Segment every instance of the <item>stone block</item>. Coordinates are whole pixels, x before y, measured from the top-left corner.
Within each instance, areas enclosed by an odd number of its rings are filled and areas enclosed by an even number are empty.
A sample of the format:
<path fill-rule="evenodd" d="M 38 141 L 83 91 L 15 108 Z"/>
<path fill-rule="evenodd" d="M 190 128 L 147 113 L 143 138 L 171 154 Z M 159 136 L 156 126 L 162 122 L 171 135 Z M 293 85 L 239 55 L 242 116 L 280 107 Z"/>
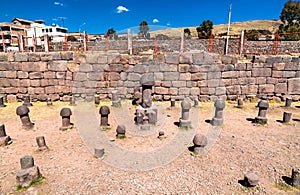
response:
<path fill-rule="evenodd" d="M 44 78 L 47 79 L 52 79 L 56 78 L 56 73 L 55 72 L 47 71 L 48 72 L 44 72 Z"/>
<path fill-rule="evenodd" d="M 66 72 L 56 72 L 56 78 L 59 79 L 66 79 Z"/>
<path fill-rule="evenodd" d="M 30 86 L 30 80 L 29 79 L 22 79 L 20 80 L 20 86 L 22 86 L 22 87 L 29 87 Z M 0 83 L 1 84 L 1 82 Z M 0 80 L 1 81 L 1 80 Z"/>
<path fill-rule="evenodd" d="M 282 93 L 286 94 L 287 92 L 287 84 L 285 83 L 279 83 L 275 84 L 275 93 Z"/>
<path fill-rule="evenodd" d="M 164 80 L 171 81 L 178 80 L 179 76 L 179 73 L 177 72 L 164 72 L 164 77 L 163 75 L 164 79 Z"/>
<path fill-rule="evenodd" d="M 191 79 L 192 81 L 205 80 L 207 79 L 207 73 L 198 73 L 200 72 L 191 74 Z"/>
<path fill-rule="evenodd" d="M 296 76 L 296 71 L 283 71 L 283 77 L 286 78 L 295 78 Z"/>
<path fill-rule="evenodd" d="M 270 77 L 272 75 L 271 68 L 253 68 L 252 71 L 252 76 L 255 77 Z"/>
<path fill-rule="evenodd" d="M 25 169 L 20 169 L 22 170 L 18 171 L 16 177 L 17 181 L 17 185 L 20 185 L 22 187 L 29 187 L 32 183 L 33 182 L 38 179 L 42 176 L 40 172 L 38 167 L 36 166 L 35 166 Z"/>
<path fill-rule="evenodd" d="M 240 85 L 236 85 L 234 86 L 230 86 L 226 87 L 226 94 L 231 95 L 240 95 L 241 93 L 241 89 Z"/>
<path fill-rule="evenodd" d="M 164 95 L 169 94 L 169 89 L 164 87 L 156 87 L 155 86 L 154 91 L 156 94 L 160 94 Z"/>
<path fill-rule="evenodd" d="M 141 77 L 141 75 L 137 73 L 129 73 L 127 78 L 128 78 L 129 81 L 139 81 Z"/>
<path fill-rule="evenodd" d="M 82 63 L 79 65 L 79 69 L 78 72 L 84 72 L 84 73 L 88 72 L 92 72 L 92 65 L 88 63 Z"/>
<path fill-rule="evenodd" d="M 108 67 L 108 71 L 111 72 L 121 72 L 123 69 L 123 64 L 109 64 Z"/>
<path fill-rule="evenodd" d="M 169 88 L 169 94 L 172 95 L 178 95 L 178 88 Z"/>
<path fill-rule="evenodd" d="M 210 79 L 212 80 L 207 80 L 207 85 L 209 88 L 218 87 L 220 86 L 220 80 L 218 79 Z"/>
<path fill-rule="evenodd" d="M 47 71 L 47 62 L 22 62 L 21 65 L 22 65 L 21 70 L 25 72 L 32 72 L 43 71 Z"/>
<path fill-rule="evenodd" d="M 68 62 L 64 60 L 62 61 L 54 61 L 48 62 L 48 70 L 51 71 L 67 71 L 68 66 Z"/>
<path fill-rule="evenodd" d="M 266 84 L 266 77 L 257 77 L 256 80 L 256 84 L 262 85 L 260 84 Z"/>
<path fill-rule="evenodd" d="M 6 78 L 17 78 L 17 71 L 6 71 Z"/>
<path fill-rule="evenodd" d="M 284 70 L 285 68 L 285 63 L 274 63 L 273 66 L 273 70 L 279 71 L 280 70 Z"/>
<path fill-rule="evenodd" d="M 14 87 L 9 87 L 5 88 L 5 93 L 8 94 L 17 94 L 18 92 L 18 88 Z"/>
<path fill-rule="evenodd" d="M 216 64 L 218 61 L 218 55 L 216 54 L 208 53 L 204 52 L 202 53 L 197 53 L 193 54 L 193 63 L 196 64 L 200 64 L 198 65 L 205 64 Z"/>
<path fill-rule="evenodd" d="M 7 94 L 7 102 L 10 103 L 17 102 L 17 98 L 16 95 L 9 94 L 8 96 Z"/>
<path fill-rule="evenodd" d="M 197 65 L 190 65 L 189 68 L 189 72 L 194 73 L 200 72 L 201 70 L 201 66 Z"/>
<path fill-rule="evenodd" d="M 177 69 L 178 65 L 170 64 L 160 64 L 159 66 L 159 70 L 162 72 L 177 72 Z"/>
<path fill-rule="evenodd" d="M 259 85 L 259 86 L 258 90 L 259 94 L 274 93 L 275 89 L 275 86 L 271 84 L 265 84 L 263 85 Z"/>
<path fill-rule="evenodd" d="M 178 87 L 178 88 L 182 87 L 186 87 L 186 81 L 172 81 L 172 86 L 174 87 Z"/>
<path fill-rule="evenodd" d="M 188 64 L 186 65 L 190 64 L 193 64 L 193 58 L 192 54 L 188 53 L 184 53 L 180 55 L 179 58 L 179 63 L 182 64 Z"/>
<path fill-rule="evenodd" d="M 20 62 L 24 62 L 28 61 L 28 54 L 26 53 L 17 52 L 16 54 L 15 52 L 15 61 Z"/>
<path fill-rule="evenodd" d="M 291 78 L 293 79 L 288 79 L 288 92 L 289 94 L 293 94 L 297 95 L 295 94 L 300 94 L 300 78 Z"/>
<path fill-rule="evenodd" d="M 216 88 L 208 88 L 204 87 L 206 88 L 200 88 L 200 94 L 203 95 L 214 95 L 215 93 Z"/>
<path fill-rule="evenodd" d="M 110 72 L 108 76 L 108 80 L 111 81 L 116 81 L 120 80 L 120 74 L 117 72 Z"/>
<path fill-rule="evenodd" d="M 232 62 L 232 57 L 227 55 L 223 55 L 222 54 L 221 59 L 222 64 L 231 64 Z"/>
<path fill-rule="evenodd" d="M 226 87 L 217 87 L 215 90 L 215 95 L 219 96 L 220 95 L 226 95 Z"/>
<path fill-rule="evenodd" d="M 189 72 L 190 66 L 189 64 L 179 64 L 178 67 L 178 71 L 181 72 Z"/>
<path fill-rule="evenodd" d="M 183 80 L 187 81 L 191 80 L 191 73 L 179 73 L 179 80 Z"/>
<path fill-rule="evenodd" d="M 165 59 L 167 64 L 178 64 L 179 62 L 179 54 L 177 53 L 166 53 L 165 55 Z"/>
<path fill-rule="evenodd" d="M 35 87 L 39 87 L 40 85 L 40 80 L 34 79 L 36 80 L 30 80 L 30 86 Z"/>
<path fill-rule="evenodd" d="M 247 68 L 245 63 L 239 63 L 235 64 L 235 70 L 241 71 L 245 71 L 246 69 Z"/>
<path fill-rule="evenodd" d="M 41 60 L 40 55 L 37 53 L 28 53 L 28 61 L 31 62 L 37 62 Z"/>
<path fill-rule="evenodd" d="M 178 94 L 181 95 L 189 95 L 190 93 L 190 88 L 185 88 L 183 87 L 178 89 Z"/>
<path fill-rule="evenodd" d="M 45 94 L 45 89 L 42 87 L 36 87 L 38 88 L 34 88 L 34 93 L 37 94 Z"/>
<path fill-rule="evenodd" d="M 132 71 L 138 73 L 143 73 L 141 74 L 148 72 L 149 71 L 149 67 L 145 64 L 136 64 L 132 69 Z M 120 72 L 122 70 L 121 68 Z M 123 65 L 122 66 L 123 68 Z"/>
<path fill-rule="evenodd" d="M 83 81 L 87 80 L 87 73 L 83 73 L 79 72 L 80 73 L 74 73 L 74 80 L 77 81 Z"/>
<path fill-rule="evenodd" d="M 277 78 L 282 78 L 283 76 L 283 71 L 272 71 L 272 77 Z"/>
<path fill-rule="evenodd" d="M 226 72 L 222 72 L 222 78 L 237 78 L 239 76 L 237 71 L 230 71 Z"/>
<path fill-rule="evenodd" d="M 198 87 L 194 87 L 190 88 L 190 95 L 195 96 L 196 95 L 200 95 L 200 88 Z"/>
<path fill-rule="evenodd" d="M 29 75 L 29 79 L 39 79 L 43 78 L 43 73 L 41 72 L 30 72 Z"/>
<path fill-rule="evenodd" d="M 24 79 L 28 78 L 28 72 L 18 71 L 17 74 L 17 78 L 22 79 L 23 79 L 26 78 Z"/>

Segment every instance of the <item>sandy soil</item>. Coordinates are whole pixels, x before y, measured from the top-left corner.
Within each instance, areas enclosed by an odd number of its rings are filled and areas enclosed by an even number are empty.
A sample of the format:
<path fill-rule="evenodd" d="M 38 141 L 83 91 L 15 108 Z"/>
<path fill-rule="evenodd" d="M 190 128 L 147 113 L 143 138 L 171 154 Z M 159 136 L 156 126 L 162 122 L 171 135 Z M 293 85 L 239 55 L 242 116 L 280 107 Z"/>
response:
<path fill-rule="evenodd" d="M 300 167 L 300 102 L 293 102 L 292 107 L 288 109 L 283 107 L 284 103 L 271 103 L 267 115 L 269 121 L 268 126 L 255 126 L 248 120 L 257 116 L 256 103 L 245 103 L 245 109 L 235 108 L 236 102 L 227 102 L 224 116 L 225 120 L 223 129 L 219 138 L 209 152 L 205 155 L 194 157 L 188 149 L 173 162 L 163 167 L 145 172 L 137 172 L 125 171 L 108 165 L 93 156 L 84 145 L 76 128 L 66 131 L 60 131 L 61 121 L 59 114 L 61 107 L 69 107 L 69 103 L 56 102 L 50 107 L 44 102 L 33 102 L 34 106 L 30 107 L 30 117 L 36 124 L 33 130 L 26 130 L 22 129 L 21 121 L 15 112 L 20 103 L 9 104 L 5 107 L 0 109 L 0 122 L 5 124 L 6 132 L 12 139 L 14 143 L 0 148 L 0 194 L 300 194 L 299 190 L 287 185 L 281 177 L 290 177 L 292 168 Z M 20 169 L 20 158 L 25 155 L 32 155 L 44 178 L 42 182 L 25 190 L 16 191 L 16 174 Z M 129 134 L 127 139 L 117 141 L 113 143 L 131 149 L 144 145 L 139 148 L 159 147 L 162 143 L 154 135 L 143 139 Z M 210 126 L 205 120 L 212 118 L 212 103 L 200 103 L 199 112 L 200 110 L 199 127 L 196 132 L 203 133 Z M 243 179 L 245 173 L 254 173 L 260 178 L 259 186 L 252 188 L 243 187 L 238 181 Z M 38 152 L 35 137 L 45 135 L 46 142 L 50 149 L 50 151 Z M 281 124 L 283 110 L 293 112 L 293 120 L 288 124 Z M 166 111 L 172 120 L 176 120 L 180 115 L 180 110 L 178 102 L 178 108 Z M 115 136 L 116 122 L 110 117 L 111 130 L 106 131 L 107 138 Z M 165 133 L 176 131 L 176 126 L 169 123 L 165 129 Z M 165 109 L 169 106 L 169 102 L 164 102 Z"/>

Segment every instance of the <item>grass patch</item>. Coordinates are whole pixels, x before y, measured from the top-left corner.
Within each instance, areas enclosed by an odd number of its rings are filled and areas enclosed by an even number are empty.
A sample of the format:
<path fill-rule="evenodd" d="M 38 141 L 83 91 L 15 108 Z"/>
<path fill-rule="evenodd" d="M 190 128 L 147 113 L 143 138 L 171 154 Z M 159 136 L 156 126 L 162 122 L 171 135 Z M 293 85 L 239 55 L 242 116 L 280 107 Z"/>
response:
<path fill-rule="evenodd" d="M 282 181 L 280 181 L 275 183 L 275 187 L 286 192 L 291 191 L 293 191 L 298 188 L 295 188 L 286 183 Z"/>
<path fill-rule="evenodd" d="M 126 139 L 126 135 L 119 135 L 121 136 L 116 136 L 117 139 Z"/>
<path fill-rule="evenodd" d="M 45 183 L 45 177 L 43 176 L 39 178 L 31 183 L 30 185 L 26 187 L 22 187 L 21 185 L 17 185 L 16 187 L 16 191 L 20 192 L 21 191 L 25 191 L 31 187 L 33 186 L 40 185 Z"/>
<path fill-rule="evenodd" d="M 100 127 L 100 130 L 103 131 L 107 131 L 112 129 L 112 127 L 108 126 L 107 126 Z"/>

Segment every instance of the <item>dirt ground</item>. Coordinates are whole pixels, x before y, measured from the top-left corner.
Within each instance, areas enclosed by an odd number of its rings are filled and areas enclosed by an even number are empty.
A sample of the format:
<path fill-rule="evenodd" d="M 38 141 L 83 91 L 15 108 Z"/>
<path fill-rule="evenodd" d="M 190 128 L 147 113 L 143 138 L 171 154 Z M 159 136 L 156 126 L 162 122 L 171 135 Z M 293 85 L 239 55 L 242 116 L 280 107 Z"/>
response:
<path fill-rule="evenodd" d="M 45 102 L 34 102 L 29 112 L 31 120 L 36 124 L 32 130 L 26 130 L 22 128 L 20 119 L 16 114 L 16 108 L 23 103 L 8 103 L 6 107 L 0 108 L 0 122 L 5 124 L 6 132 L 12 139 L 12 144 L 0 148 L 0 194 L 300 194 L 299 189 L 294 188 L 285 183 L 283 179 L 291 176 L 292 168 L 300 168 L 300 102 L 293 102 L 291 108 L 285 108 L 283 103 L 270 103 L 270 107 L 267 112 L 268 126 L 259 126 L 252 124 L 250 120 L 257 116 L 258 110 L 255 102 L 244 103 L 244 109 L 238 109 L 235 102 L 227 102 L 224 115 L 225 121 L 219 138 L 207 154 L 194 157 L 188 149 L 175 160 L 166 166 L 149 171 L 141 172 L 126 171 L 109 165 L 93 156 L 82 141 L 76 128 L 66 131 L 60 131 L 61 121 L 59 114 L 62 107 L 68 107 L 75 109 L 66 102 L 54 102 L 53 106 L 47 106 Z M 44 178 L 41 182 L 27 189 L 16 191 L 16 174 L 20 169 L 20 158 L 25 155 L 32 155 Z M 142 141 L 137 137 L 129 135 L 126 139 L 113 142 L 129 149 L 158 147 L 168 140 L 161 142 L 155 137 L 151 136 Z M 213 106 L 211 102 L 200 102 L 199 110 L 200 114 L 199 127 L 194 131 L 202 133 L 211 125 L 205 121 L 213 117 Z M 239 181 L 243 179 L 245 173 L 255 173 L 259 178 L 259 186 L 248 188 L 241 185 Z M 172 120 L 180 117 L 180 109 L 179 102 L 176 102 L 176 109 L 168 110 L 169 102 L 163 103 L 167 113 Z M 37 151 L 36 137 L 44 135 L 50 150 L 41 152 Z M 293 112 L 292 121 L 288 124 L 280 123 L 284 111 Z M 107 138 L 114 137 L 117 123 L 110 117 L 111 129 L 107 131 Z M 167 135 L 170 130 L 173 134 L 178 130 L 176 125 L 168 125 L 164 130 Z M 74 122 L 73 114 L 70 121 Z M 101 102 L 101 104 L 108 104 L 108 102 Z M 99 109 L 98 105 L 95 110 Z"/>

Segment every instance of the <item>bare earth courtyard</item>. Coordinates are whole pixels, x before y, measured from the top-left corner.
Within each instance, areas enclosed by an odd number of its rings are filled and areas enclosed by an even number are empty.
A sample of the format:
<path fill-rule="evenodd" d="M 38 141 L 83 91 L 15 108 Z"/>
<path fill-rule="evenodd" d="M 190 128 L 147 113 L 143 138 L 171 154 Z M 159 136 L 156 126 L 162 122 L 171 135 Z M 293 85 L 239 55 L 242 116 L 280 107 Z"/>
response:
<path fill-rule="evenodd" d="M 257 116 L 256 102 L 245 102 L 243 109 L 236 108 L 236 102 L 227 101 L 224 113 L 224 125 L 217 140 L 207 153 L 196 157 L 192 155 L 188 148 L 169 164 L 149 171 L 138 171 L 125 170 L 109 165 L 103 160 L 95 158 L 85 145 L 76 127 L 76 120 L 73 114 L 70 121 L 74 123 L 75 128 L 65 131 L 60 131 L 61 122 L 60 111 L 64 106 L 74 109 L 68 102 L 54 102 L 52 106 L 47 106 L 45 102 L 33 102 L 29 115 L 35 126 L 32 130 L 23 130 L 20 118 L 16 114 L 16 108 L 23 103 L 7 103 L 6 107 L 0 108 L 0 123 L 5 124 L 6 133 L 12 138 L 12 144 L 0 148 L 0 194 L 300 194 L 300 190 L 287 185 L 283 179 L 291 176 L 292 168 L 300 168 L 300 102 L 293 102 L 291 108 L 285 108 L 283 102 L 279 103 L 271 102 L 267 114 L 268 126 L 260 126 L 252 124 L 250 120 Z M 115 139 L 115 131 L 118 124 L 113 112 L 109 115 L 109 121 L 111 128 L 105 131 L 103 139 L 114 140 L 110 142 L 131 151 L 137 151 L 143 153 L 150 153 L 163 146 L 175 136 L 178 131 L 182 131 L 173 123 L 178 121 L 180 117 L 180 102 L 176 102 L 176 108 L 168 109 L 170 102 L 155 102 L 163 105 L 165 118 L 160 130 L 165 131 L 166 139 L 160 140 L 157 135 L 145 136 L 139 136 L 128 133 L 126 139 Z M 26 155 L 32 155 L 44 178 L 41 182 L 26 189 L 16 191 L 16 174 L 20 169 L 20 158 Z M 207 121 L 213 117 L 213 102 L 200 102 L 198 110 L 199 114 L 197 127 L 188 131 L 205 134 L 210 125 Z M 241 185 L 238 181 L 243 179 L 245 173 L 255 173 L 259 178 L 259 186 L 248 188 Z M 36 141 L 36 136 L 45 136 L 46 142 L 49 147 L 49 151 L 38 152 Z M 284 111 L 292 112 L 292 119 L 290 123 L 284 124 L 280 122 Z M 94 106 L 95 114 L 99 118 L 99 106 Z M 127 116 L 129 122 L 133 121 L 133 113 Z M 101 105 L 110 105 L 110 101 L 101 101 Z M 175 144 L 173 150 L 177 149 Z"/>

